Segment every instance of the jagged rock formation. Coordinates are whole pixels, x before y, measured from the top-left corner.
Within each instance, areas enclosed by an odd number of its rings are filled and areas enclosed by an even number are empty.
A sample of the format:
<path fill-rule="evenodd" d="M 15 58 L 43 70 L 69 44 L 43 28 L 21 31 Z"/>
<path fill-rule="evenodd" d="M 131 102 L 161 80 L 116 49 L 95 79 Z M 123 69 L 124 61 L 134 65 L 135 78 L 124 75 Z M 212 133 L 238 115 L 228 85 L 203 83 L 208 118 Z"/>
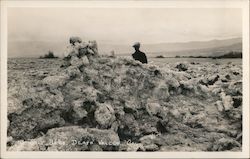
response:
<path fill-rule="evenodd" d="M 240 69 L 230 70 L 228 65 L 218 66 L 217 73 L 201 66 L 197 68 L 196 64 L 179 64 L 171 68 L 162 69 L 152 65 L 145 65 L 131 59 L 99 56 L 96 42 L 83 42 L 77 37 L 69 39 L 71 44 L 68 48 L 68 55 L 64 60 L 62 66 L 55 71 L 30 72 L 30 76 L 36 80 L 32 82 L 23 83 L 20 94 L 13 93 L 17 88 L 10 84 L 9 88 L 8 133 L 10 139 L 8 143 L 10 151 L 24 150 L 49 151 L 152 151 L 219 151 L 230 150 L 237 151 L 241 150 L 242 114 L 242 84 L 240 80 L 242 74 Z M 226 68 L 230 71 L 218 72 Z"/>

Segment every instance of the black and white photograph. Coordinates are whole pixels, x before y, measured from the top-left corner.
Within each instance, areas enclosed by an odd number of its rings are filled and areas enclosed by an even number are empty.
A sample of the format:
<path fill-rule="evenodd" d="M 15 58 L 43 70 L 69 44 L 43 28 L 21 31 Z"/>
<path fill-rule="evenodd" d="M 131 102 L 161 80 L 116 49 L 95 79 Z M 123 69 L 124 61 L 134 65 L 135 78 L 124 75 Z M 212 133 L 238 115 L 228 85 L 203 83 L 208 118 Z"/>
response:
<path fill-rule="evenodd" d="M 249 94 L 245 94 L 249 81 L 245 84 L 243 77 L 249 74 L 249 70 L 244 68 L 244 58 L 249 56 L 249 50 L 244 50 L 244 39 L 248 39 L 249 35 L 244 35 L 243 7 L 230 7 L 225 0 L 219 7 L 152 7 L 135 5 L 120 7 L 113 6 L 97 7 L 86 6 L 72 7 L 68 6 L 58 7 L 54 5 L 49 7 L 8 7 L 6 11 L 7 27 L 6 40 L 7 48 L 6 61 L 6 131 L 5 147 L 7 152 L 88 152 L 149 152 L 223 152 L 238 153 L 243 152 L 243 143 L 249 136 L 244 137 L 243 116 L 243 110 L 249 111 L 249 105 L 244 105 L 245 98 L 249 98 Z M 241 2 L 249 5 L 249 1 L 236 1 L 232 2 Z M 3 75 L 1 70 L 1 81 Z"/>

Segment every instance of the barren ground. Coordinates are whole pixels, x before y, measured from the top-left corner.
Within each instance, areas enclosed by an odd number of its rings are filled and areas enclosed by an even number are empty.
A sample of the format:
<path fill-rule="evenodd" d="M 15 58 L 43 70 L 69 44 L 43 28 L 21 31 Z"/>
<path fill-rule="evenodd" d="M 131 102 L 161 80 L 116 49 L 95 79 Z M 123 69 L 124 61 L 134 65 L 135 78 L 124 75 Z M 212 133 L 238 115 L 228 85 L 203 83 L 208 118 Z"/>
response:
<path fill-rule="evenodd" d="M 101 57 L 95 64 L 81 68 L 60 68 L 64 60 L 59 59 L 8 59 L 8 66 L 8 144 L 8 151 L 23 151 L 27 150 L 36 151 L 132 151 L 241 151 L 242 143 L 242 66 L 234 63 L 225 63 L 221 64 L 188 62 L 165 64 L 160 66 L 142 65 L 130 59 Z M 94 141 L 89 144 L 74 144 L 75 141 L 81 142 Z M 50 144 L 51 140 L 56 140 L 57 142 Z M 65 73 L 69 78 L 64 77 Z"/>

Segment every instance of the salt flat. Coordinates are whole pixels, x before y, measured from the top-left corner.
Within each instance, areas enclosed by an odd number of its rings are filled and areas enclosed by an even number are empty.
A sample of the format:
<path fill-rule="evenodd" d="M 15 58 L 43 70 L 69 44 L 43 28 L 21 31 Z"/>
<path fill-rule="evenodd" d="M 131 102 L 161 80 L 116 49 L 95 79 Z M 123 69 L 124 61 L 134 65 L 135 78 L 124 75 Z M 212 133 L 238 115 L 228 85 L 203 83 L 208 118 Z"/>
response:
<path fill-rule="evenodd" d="M 24 58 L 8 59 L 8 119 L 9 123 L 8 130 L 8 151 L 23 151 L 27 150 L 40 151 L 129 151 L 241 151 L 242 117 L 242 66 L 240 60 L 222 61 L 187 61 L 180 58 L 176 59 L 149 59 L 152 63 L 145 65 L 127 58 L 101 56 L 92 64 L 80 67 L 71 67 L 65 68 L 59 67 L 65 62 L 61 59 L 46 59 Z M 79 144 L 85 141 L 93 141 L 93 143 L 84 145 L 75 144 L 77 140 Z M 103 141 L 111 145 L 102 145 Z M 50 145 L 52 139 L 57 140 Z"/>

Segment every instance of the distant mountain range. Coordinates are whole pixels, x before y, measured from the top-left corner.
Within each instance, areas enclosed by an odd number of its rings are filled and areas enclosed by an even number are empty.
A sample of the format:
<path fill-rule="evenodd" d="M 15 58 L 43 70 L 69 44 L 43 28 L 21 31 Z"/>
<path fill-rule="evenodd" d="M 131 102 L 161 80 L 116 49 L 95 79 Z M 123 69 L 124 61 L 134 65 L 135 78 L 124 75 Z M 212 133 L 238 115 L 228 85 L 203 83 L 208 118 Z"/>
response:
<path fill-rule="evenodd" d="M 172 57 L 177 55 L 182 56 L 219 56 L 231 51 L 242 51 L 242 39 L 240 38 L 232 38 L 234 39 L 218 40 L 204 41 L 200 42 L 200 41 L 195 42 L 179 43 L 172 43 L 160 44 L 157 46 L 150 47 L 153 45 L 145 46 L 145 50 L 152 50 L 151 52 L 149 51 L 150 55 L 163 55 L 167 57 Z M 155 51 L 151 48 L 157 49 L 159 50 Z"/>
<path fill-rule="evenodd" d="M 219 56 L 223 55 L 232 51 L 238 52 L 242 52 L 242 43 L 237 43 L 233 44 L 224 46 L 214 47 L 209 48 L 197 49 L 184 50 L 180 51 L 172 52 L 174 55 L 187 56 Z"/>
<path fill-rule="evenodd" d="M 168 43 L 146 44 L 142 44 L 141 49 L 144 52 L 149 56 L 153 56 L 162 55 L 166 57 L 173 57 L 177 55 L 184 56 L 219 56 L 231 51 L 242 51 L 242 38 L 233 38 L 231 39 L 218 40 L 202 41 L 198 41 L 175 43 Z M 54 52 L 56 56 L 63 56 L 63 53 L 69 43 L 66 41 L 9 41 L 8 46 L 8 57 L 38 57 L 45 54 L 50 50 Z M 100 54 L 109 54 L 112 50 L 115 51 L 115 54 L 128 55 L 134 52 L 132 46 L 124 44 L 111 44 L 99 43 L 97 41 Z"/>

